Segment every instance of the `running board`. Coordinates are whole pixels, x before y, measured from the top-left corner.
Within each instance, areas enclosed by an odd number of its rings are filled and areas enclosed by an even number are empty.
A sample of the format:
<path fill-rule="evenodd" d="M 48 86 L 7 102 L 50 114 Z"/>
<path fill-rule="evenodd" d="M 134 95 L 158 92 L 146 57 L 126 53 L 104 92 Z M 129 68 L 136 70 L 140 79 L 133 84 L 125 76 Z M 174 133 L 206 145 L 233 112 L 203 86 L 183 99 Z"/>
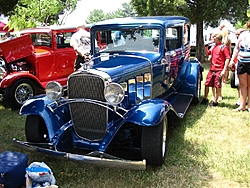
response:
<path fill-rule="evenodd" d="M 173 101 L 172 105 L 174 109 L 177 113 L 180 118 L 183 118 L 187 110 L 190 105 L 190 104 L 192 101 L 193 97 L 192 95 L 182 94 L 178 94 L 175 98 L 174 103 Z"/>

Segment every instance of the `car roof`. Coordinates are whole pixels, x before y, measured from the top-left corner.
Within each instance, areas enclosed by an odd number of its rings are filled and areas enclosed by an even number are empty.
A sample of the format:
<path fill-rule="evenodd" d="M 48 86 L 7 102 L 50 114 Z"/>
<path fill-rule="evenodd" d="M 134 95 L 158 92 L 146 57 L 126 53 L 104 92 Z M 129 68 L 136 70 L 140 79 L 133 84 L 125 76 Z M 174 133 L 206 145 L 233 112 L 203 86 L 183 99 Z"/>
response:
<path fill-rule="evenodd" d="M 21 34 L 28 33 L 35 33 L 37 32 L 46 33 L 53 31 L 51 30 L 55 31 L 70 30 L 76 30 L 76 26 L 70 26 L 62 25 L 58 26 L 56 25 L 54 26 L 49 26 L 41 27 L 33 28 L 29 28 L 25 29 L 20 32 Z M 84 27 L 89 28 L 93 25 L 91 24 L 85 24 L 87 25 Z"/>
<path fill-rule="evenodd" d="M 137 17 L 119 18 L 111 19 L 98 22 L 92 26 L 94 27 L 100 25 L 110 25 L 135 24 L 149 24 L 151 23 L 164 25 L 180 23 L 188 23 L 190 22 L 188 18 L 181 16 L 148 16 L 146 17 Z"/>

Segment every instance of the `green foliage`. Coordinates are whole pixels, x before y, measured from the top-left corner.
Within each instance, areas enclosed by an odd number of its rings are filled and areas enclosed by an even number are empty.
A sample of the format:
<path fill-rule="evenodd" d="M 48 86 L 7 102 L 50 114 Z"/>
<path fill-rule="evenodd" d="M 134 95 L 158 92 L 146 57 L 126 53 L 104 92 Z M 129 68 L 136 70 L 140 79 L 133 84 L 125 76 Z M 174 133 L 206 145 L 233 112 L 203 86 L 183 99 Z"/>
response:
<path fill-rule="evenodd" d="M 128 17 L 132 17 L 136 15 L 131 5 L 127 3 L 123 3 L 122 5 L 122 9 L 120 9 L 120 8 L 115 11 L 110 13 L 106 13 L 102 10 L 95 9 L 92 11 L 91 11 L 89 16 L 88 17 L 86 22 L 90 24 L 96 23 L 96 22 L 108 19 L 117 18 Z"/>
<path fill-rule="evenodd" d="M 192 24 L 197 24 L 197 35 L 196 40 L 197 52 L 196 54 L 198 59 L 202 62 L 204 62 L 204 51 L 203 28 L 203 24 L 208 25 L 214 27 L 218 26 L 219 22 L 224 19 L 228 20 L 232 23 L 236 23 L 238 21 L 246 21 L 247 19 L 246 13 L 249 6 L 245 0 L 237 0 L 239 1 L 231 0 L 209 0 L 211 1 L 203 0 L 185 0 L 186 2 L 187 3 L 182 6 L 178 7 L 178 8 L 182 13 L 182 14 L 190 19 Z"/>
<path fill-rule="evenodd" d="M 203 29 L 203 24 L 208 25 L 214 27 L 218 26 L 219 22 L 224 19 L 230 20 L 231 23 L 237 23 L 239 20 L 244 22 L 248 19 L 246 15 L 249 6 L 247 1 L 243 0 L 209 0 L 130 0 L 133 7 L 140 16 L 168 15 L 180 15 L 185 16 L 189 18 L 192 24 L 197 24 L 197 57 L 202 63 L 204 60 L 204 52 Z"/>
<path fill-rule="evenodd" d="M 211 1 L 203 0 L 185 0 L 186 3 L 179 7 L 178 8 L 183 14 L 183 15 L 188 17 L 191 21 L 193 23 L 197 23 L 203 20 L 205 24 L 213 27 L 218 26 L 219 22 L 224 19 L 228 19 L 231 23 L 235 23 L 240 20 L 246 20 L 246 14 L 245 14 L 248 8 L 248 3 L 244 0 L 237 0 L 239 1 L 231 0 L 209 0 Z"/>
<path fill-rule="evenodd" d="M 19 0 L 18 3 L 11 14 L 8 24 L 10 28 L 14 28 L 16 30 L 21 30 L 25 28 L 30 28 L 39 26 L 50 25 L 57 23 L 58 23 L 58 15 L 62 13 L 63 13 L 64 10 L 74 10 L 76 6 L 77 0 Z"/>
<path fill-rule="evenodd" d="M 89 16 L 88 17 L 86 22 L 90 24 L 91 23 L 93 23 L 104 20 L 106 19 L 106 15 L 103 10 L 99 9 L 93 9 L 95 10 L 91 11 Z"/>
<path fill-rule="evenodd" d="M 131 0 L 131 4 L 134 8 L 140 17 L 141 16 L 152 16 L 171 15 L 181 15 L 177 8 L 186 2 L 183 0 Z"/>
<path fill-rule="evenodd" d="M 236 28 L 234 29 L 242 28 L 246 29 L 246 25 L 242 22 L 240 21 L 236 23 L 235 23 L 234 27 Z"/>

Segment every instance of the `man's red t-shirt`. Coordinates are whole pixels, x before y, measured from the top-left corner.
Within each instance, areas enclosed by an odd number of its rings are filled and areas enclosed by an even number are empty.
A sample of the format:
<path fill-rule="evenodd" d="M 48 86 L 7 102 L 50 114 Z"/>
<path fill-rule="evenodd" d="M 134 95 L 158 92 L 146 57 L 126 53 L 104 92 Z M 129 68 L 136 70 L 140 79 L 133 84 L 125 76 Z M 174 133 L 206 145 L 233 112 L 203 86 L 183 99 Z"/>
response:
<path fill-rule="evenodd" d="M 219 42 L 209 49 L 208 54 L 209 55 L 211 55 L 211 61 L 210 70 L 215 71 L 222 71 L 224 67 L 226 58 L 227 59 L 230 59 L 230 56 L 228 47 L 220 42 Z"/>

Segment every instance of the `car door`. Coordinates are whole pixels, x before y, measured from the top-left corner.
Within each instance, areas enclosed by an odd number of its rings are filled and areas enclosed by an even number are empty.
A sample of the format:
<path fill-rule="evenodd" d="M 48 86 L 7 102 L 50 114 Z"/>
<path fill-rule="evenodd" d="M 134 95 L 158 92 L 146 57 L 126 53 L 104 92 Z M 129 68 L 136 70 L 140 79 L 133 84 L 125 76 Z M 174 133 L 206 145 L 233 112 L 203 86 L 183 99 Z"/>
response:
<path fill-rule="evenodd" d="M 54 35 L 56 43 L 55 47 L 55 51 L 54 51 L 56 59 L 55 58 L 56 66 L 56 79 L 64 85 L 66 85 L 67 78 L 69 74 L 71 74 L 74 70 L 74 64 L 76 56 L 74 49 L 70 45 L 70 40 L 73 33 L 72 31 L 59 31 L 61 32 L 56 32 Z"/>
<path fill-rule="evenodd" d="M 184 34 L 184 24 L 183 23 L 179 24 L 175 24 L 170 26 L 166 28 L 166 36 L 165 42 L 166 42 L 165 46 L 166 50 L 165 49 L 166 65 L 165 83 L 168 89 L 169 88 L 170 88 L 176 80 L 182 67 L 187 52 L 185 52 L 187 48 L 185 47 L 189 43 L 186 41 L 190 38 L 189 37 L 185 38 Z M 185 45 L 184 47 L 183 43 L 185 41 Z"/>

